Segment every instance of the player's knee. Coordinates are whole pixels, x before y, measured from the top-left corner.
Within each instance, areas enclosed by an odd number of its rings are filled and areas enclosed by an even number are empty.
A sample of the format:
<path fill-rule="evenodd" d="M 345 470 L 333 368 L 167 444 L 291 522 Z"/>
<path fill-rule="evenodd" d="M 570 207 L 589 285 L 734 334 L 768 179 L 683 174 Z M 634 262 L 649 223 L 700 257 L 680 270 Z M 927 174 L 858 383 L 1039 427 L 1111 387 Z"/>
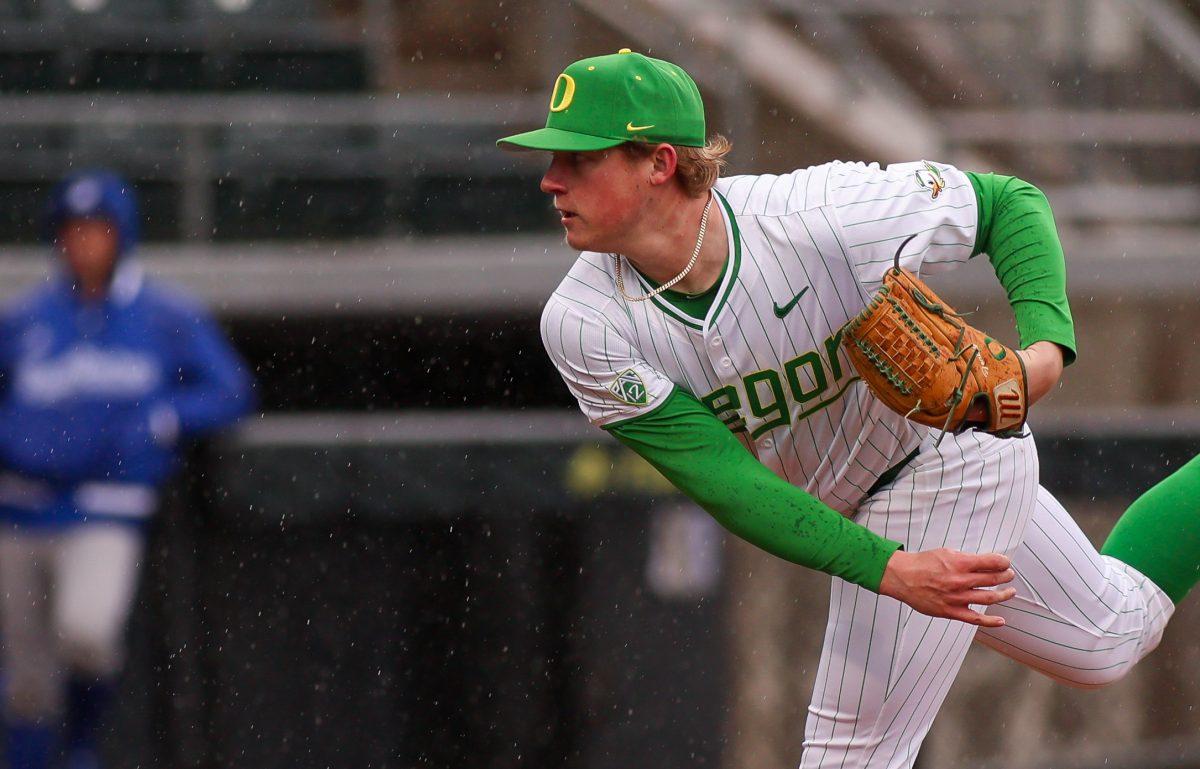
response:
<path fill-rule="evenodd" d="M 93 628 L 80 625 L 67 624 L 60 630 L 59 647 L 62 660 L 69 669 L 97 677 L 107 677 L 113 675 L 118 671 L 122 655 L 120 634 L 108 634 Z"/>

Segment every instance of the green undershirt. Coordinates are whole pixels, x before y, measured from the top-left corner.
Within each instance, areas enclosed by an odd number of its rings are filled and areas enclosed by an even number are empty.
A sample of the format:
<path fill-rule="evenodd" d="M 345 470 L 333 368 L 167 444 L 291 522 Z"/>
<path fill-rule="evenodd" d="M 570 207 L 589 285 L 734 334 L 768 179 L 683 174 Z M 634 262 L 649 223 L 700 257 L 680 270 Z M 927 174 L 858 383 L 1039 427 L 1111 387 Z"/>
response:
<path fill-rule="evenodd" d="M 1200 579 L 1200 455 L 1144 494 L 1129 507 L 1109 535 L 1100 552 L 1118 559 L 1134 567 L 1160 587 L 1178 605 Z"/>
<path fill-rule="evenodd" d="M 1014 311 L 1021 347 L 1025 348 L 1037 341 L 1051 341 L 1063 348 L 1064 362 L 1067 366 L 1076 359 L 1074 330 L 1066 293 L 1066 271 L 1063 251 L 1048 201 L 1042 192 L 1029 183 L 1011 176 L 966 172 L 975 190 L 979 213 L 976 242 L 971 256 L 986 253 Z"/>
<path fill-rule="evenodd" d="M 732 533 L 785 560 L 834 575 L 877 592 L 889 557 L 902 546 L 854 523 L 813 496 L 781 479 L 758 461 L 728 429 L 692 395 L 677 387 L 661 406 L 648 413 L 607 428 L 612 435 L 644 458 Z"/>
<path fill-rule="evenodd" d="M 689 294 L 669 289 L 663 292 L 661 296 L 672 305 L 691 317 L 702 321 L 707 315 L 712 304 L 716 299 L 721 282 L 719 278 L 710 288 L 699 294 Z M 642 277 L 653 290 L 659 288 L 660 284 L 642 274 Z"/>
<path fill-rule="evenodd" d="M 669 480 L 736 535 L 786 560 L 834 575 L 876 592 L 888 560 L 901 544 L 883 538 L 854 523 L 807 492 L 784 481 L 758 462 L 721 422 L 689 393 L 677 388 L 655 411 L 607 427 L 616 438 L 647 460 Z M 1013 308 L 1022 348 L 1042 339 L 1062 346 L 1066 364 L 1075 360 L 1075 340 L 1066 294 L 1063 254 L 1048 201 L 1034 186 L 1013 177 L 968 173 L 978 204 L 979 220 L 974 255 L 986 252 Z M 704 319 L 717 295 L 716 286 L 694 297 L 671 290 L 661 296 L 693 318 Z"/>

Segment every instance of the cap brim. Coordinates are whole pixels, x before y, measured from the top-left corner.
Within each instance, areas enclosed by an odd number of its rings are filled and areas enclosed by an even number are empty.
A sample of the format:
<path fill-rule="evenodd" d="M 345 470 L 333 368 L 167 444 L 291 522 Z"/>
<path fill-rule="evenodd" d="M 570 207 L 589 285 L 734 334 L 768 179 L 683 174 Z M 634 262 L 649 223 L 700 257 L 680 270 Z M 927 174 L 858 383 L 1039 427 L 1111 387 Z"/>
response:
<path fill-rule="evenodd" d="M 612 139 L 547 127 L 499 139 L 496 143 L 498 147 L 508 150 L 531 150 L 576 152 L 606 149 L 625 143 L 626 139 Z"/>

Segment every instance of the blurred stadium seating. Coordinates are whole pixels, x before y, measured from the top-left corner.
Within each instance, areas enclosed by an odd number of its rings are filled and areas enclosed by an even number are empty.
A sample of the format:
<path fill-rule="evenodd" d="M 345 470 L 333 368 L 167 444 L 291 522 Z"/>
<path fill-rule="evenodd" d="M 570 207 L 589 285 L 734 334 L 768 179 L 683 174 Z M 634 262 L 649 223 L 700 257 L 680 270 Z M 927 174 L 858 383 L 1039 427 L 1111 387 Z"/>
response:
<path fill-rule="evenodd" d="M 561 58 L 628 43 L 676 58 L 696 72 L 711 105 L 713 125 L 736 139 L 735 171 L 754 171 L 845 157 L 891 160 L 933 156 L 973 168 L 997 168 L 1032 179 L 1049 192 L 1066 237 L 1096 259 L 1121 260 L 1131 249 L 1165 262 L 1162 271 L 1176 270 L 1199 232 L 1200 139 L 1193 115 L 1200 102 L 1200 28 L 1190 7 L 1165 0 L 982 4 L 763 0 L 740 2 L 735 35 L 725 3 L 654 0 L 496 3 L 366 0 L 4 0 L 0 12 L 0 199 L 9 203 L 0 222 L 0 242 L 32 243 L 37 200 L 48 181 L 70 167 L 110 162 L 134 177 L 152 203 L 149 234 L 153 241 L 374 240 L 455 232 L 553 232 L 553 223 L 535 187 L 539 163 L 493 152 L 495 135 L 539 120 L 544 87 Z"/>

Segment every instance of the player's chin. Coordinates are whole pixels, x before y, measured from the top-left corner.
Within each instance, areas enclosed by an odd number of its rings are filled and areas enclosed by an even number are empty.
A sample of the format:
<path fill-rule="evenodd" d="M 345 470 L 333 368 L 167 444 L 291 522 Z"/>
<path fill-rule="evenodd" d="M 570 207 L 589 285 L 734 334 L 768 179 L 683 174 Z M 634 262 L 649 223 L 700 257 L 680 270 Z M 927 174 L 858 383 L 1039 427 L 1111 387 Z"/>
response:
<path fill-rule="evenodd" d="M 564 225 L 564 238 L 568 246 L 577 251 L 590 251 L 602 253 L 620 251 L 616 239 L 606 232 L 590 227 L 575 217 L 569 225 Z"/>
<path fill-rule="evenodd" d="M 593 241 L 584 230 L 576 225 L 570 225 L 564 224 L 564 237 L 567 244 L 572 248 L 579 251 L 588 250 L 595 250 Z"/>

